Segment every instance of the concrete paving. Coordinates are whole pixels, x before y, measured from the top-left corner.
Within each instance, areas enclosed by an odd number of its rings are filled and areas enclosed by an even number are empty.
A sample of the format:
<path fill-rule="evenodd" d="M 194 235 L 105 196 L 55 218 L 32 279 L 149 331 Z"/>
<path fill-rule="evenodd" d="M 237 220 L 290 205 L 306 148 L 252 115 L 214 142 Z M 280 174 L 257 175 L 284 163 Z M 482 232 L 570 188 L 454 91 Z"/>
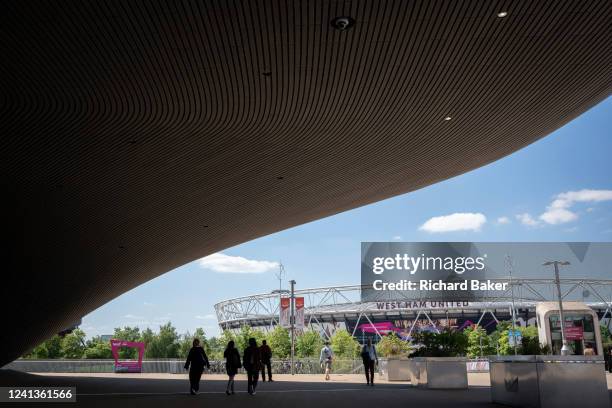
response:
<path fill-rule="evenodd" d="M 246 394 L 246 379 L 242 376 L 237 377 L 236 386 L 237 395 L 225 396 L 226 377 L 219 375 L 204 375 L 199 395 L 189 396 L 187 376 L 183 374 L 52 374 L 38 375 L 0 369 L 0 386 L 77 386 L 77 403 L 53 404 L 53 406 L 118 408 L 123 407 L 226 407 L 245 407 L 290 408 L 393 407 L 411 408 L 426 407 L 430 408 L 495 407 L 500 406 L 490 402 L 490 390 L 488 382 L 488 373 L 469 374 L 469 390 L 426 390 L 412 388 L 407 382 L 388 382 L 381 377 L 375 387 L 367 387 L 361 375 L 333 375 L 331 381 L 324 381 L 320 375 L 277 375 L 272 383 L 260 383 L 255 396 Z M 607 379 L 612 385 L 612 375 Z"/>

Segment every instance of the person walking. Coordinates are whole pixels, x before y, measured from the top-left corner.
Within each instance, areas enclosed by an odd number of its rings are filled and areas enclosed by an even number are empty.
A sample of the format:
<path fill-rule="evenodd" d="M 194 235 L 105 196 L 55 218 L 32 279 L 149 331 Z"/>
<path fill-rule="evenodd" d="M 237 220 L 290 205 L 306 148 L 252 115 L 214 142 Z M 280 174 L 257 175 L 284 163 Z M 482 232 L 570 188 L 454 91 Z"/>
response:
<path fill-rule="evenodd" d="M 262 340 L 262 345 L 260 348 L 260 352 L 262 363 L 262 367 L 261 371 L 262 377 L 262 382 L 265 382 L 265 372 L 267 367 L 268 375 L 268 381 L 270 382 L 274 381 L 272 379 L 271 365 L 272 351 L 270 347 L 267 344 L 266 340 Z"/>
<path fill-rule="evenodd" d="M 226 394 L 231 395 L 235 394 L 234 387 L 234 378 L 237 373 L 238 369 L 242 367 L 239 351 L 235 347 L 234 341 L 229 341 L 226 348 L 224 352 L 224 357 L 226 361 L 226 371 L 229 378 L 226 389 Z"/>
<path fill-rule="evenodd" d="M 244 350 L 243 357 L 243 363 L 244 367 L 247 372 L 248 386 L 248 393 L 251 395 L 255 395 L 256 391 L 259 373 L 261 369 L 261 359 L 260 350 L 257 345 L 255 338 L 250 338 L 248 342 L 249 346 Z"/>
<path fill-rule="evenodd" d="M 332 367 L 333 356 L 333 352 L 330 346 L 328 341 L 326 341 L 324 346 L 321 350 L 320 355 L 320 362 L 321 366 L 325 371 L 325 379 L 327 382 L 330 378 L 330 374 Z"/>
<path fill-rule="evenodd" d="M 366 345 L 363 346 L 361 354 L 363 362 L 367 384 L 367 385 L 374 386 L 374 371 L 375 367 L 378 363 L 378 359 L 377 355 L 376 348 L 372 343 L 372 339 L 369 338 Z"/>
<path fill-rule="evenodd" d="M 196 395 L 199 390 L 199 384 L 204 367 L 211 368 L 205 350 L 201 347 L 199 338 L 193 338 L 192 347 L 189 352 L 187 358 L 184 368 L 189 371 L 190 389 L 191 395 Z"/>

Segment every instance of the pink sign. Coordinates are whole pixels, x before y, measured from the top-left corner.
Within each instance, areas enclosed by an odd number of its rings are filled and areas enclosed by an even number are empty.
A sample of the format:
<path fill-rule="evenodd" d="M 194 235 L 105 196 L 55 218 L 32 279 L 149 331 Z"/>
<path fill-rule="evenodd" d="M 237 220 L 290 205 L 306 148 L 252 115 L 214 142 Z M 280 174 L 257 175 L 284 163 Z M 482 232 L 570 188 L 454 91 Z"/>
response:
<path fill-rule="evenodd" d="M 569 327 L 565 327 L 565 336 L 567 340 L 582 340 L 583 338 L 583 327 L 581 326 L 573 326 Z"/>
<path fill-rule="evenodd" d="M 115 372 L 123 372 L 138 373 L 142 372 L 142 363 L 145 347 L 145 343 L 141 342 L 134 342 L 114 339 L 110 340 L 112 354 L 114 358 L 115 362 Z M 129 360 L 119 361 L 119 349 L 122 347 L 130 347 L 138 349 L 138 361 Z"/>
<path fill-rule="evenodd" d="M 367 323 L 359 325 L 358 329 L 366 333 L 376 333 L 377 331 L 380 333 L 399 332 L 401 330 L 393 325 L 393 323 L 389 322 L 381 322 L 379 323 Z"/>

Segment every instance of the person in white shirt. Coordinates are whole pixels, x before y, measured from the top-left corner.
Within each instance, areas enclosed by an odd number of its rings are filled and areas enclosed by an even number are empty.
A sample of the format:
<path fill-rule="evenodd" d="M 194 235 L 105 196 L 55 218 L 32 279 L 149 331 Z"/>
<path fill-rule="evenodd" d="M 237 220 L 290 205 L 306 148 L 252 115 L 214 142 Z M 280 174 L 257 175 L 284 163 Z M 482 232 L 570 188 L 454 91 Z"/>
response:
<path fill-rule="evenodd" d="M 378 359 L 377 355 L 376 348 L 372 343 L 371 337 L 367 342 L 367 344 L 363 346 L 361 354 L 364 366 L 367 384 L 373 386 L 374 386 L 374 374 L 375 364 L 378 364 Z"/>
<path fill-rule="evenodd" d="M 329 342 L 325 341 L 325 345 L 321 350 L 320 357 L 320 361 L 321 367 L 325 369 L 325 379 L 326 381 L 330 379 L 330 373 L 332 366 L 333 352 L 329 345 Z"/>

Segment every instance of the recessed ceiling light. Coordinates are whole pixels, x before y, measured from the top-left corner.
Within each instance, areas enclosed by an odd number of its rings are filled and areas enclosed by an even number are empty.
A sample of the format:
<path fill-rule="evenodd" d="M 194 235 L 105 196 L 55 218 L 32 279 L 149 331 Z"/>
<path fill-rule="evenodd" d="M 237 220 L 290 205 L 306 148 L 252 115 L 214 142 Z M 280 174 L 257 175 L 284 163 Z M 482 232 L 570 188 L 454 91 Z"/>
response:
<path fill-rule="evenodd" d="M 497 17 L 502 18 L 507 16 L 508 14 L 508 12 L 504 11 L 500 12 L 497 15 Z"/>
<path fill-rule="evenodd" d="M 354 24 L 354 19 L 350 17 L 346 16 L 343 16 L 335 18 L 331 21 L 331 26 L 336 29 L 340 31 L 345 31 L 352 27 Z"/>
<path fill-rule="evenodd" d="M 449 116 L 448 116 L 444 118 L 444 121 L 450 121 L 452 118 Z"/>

